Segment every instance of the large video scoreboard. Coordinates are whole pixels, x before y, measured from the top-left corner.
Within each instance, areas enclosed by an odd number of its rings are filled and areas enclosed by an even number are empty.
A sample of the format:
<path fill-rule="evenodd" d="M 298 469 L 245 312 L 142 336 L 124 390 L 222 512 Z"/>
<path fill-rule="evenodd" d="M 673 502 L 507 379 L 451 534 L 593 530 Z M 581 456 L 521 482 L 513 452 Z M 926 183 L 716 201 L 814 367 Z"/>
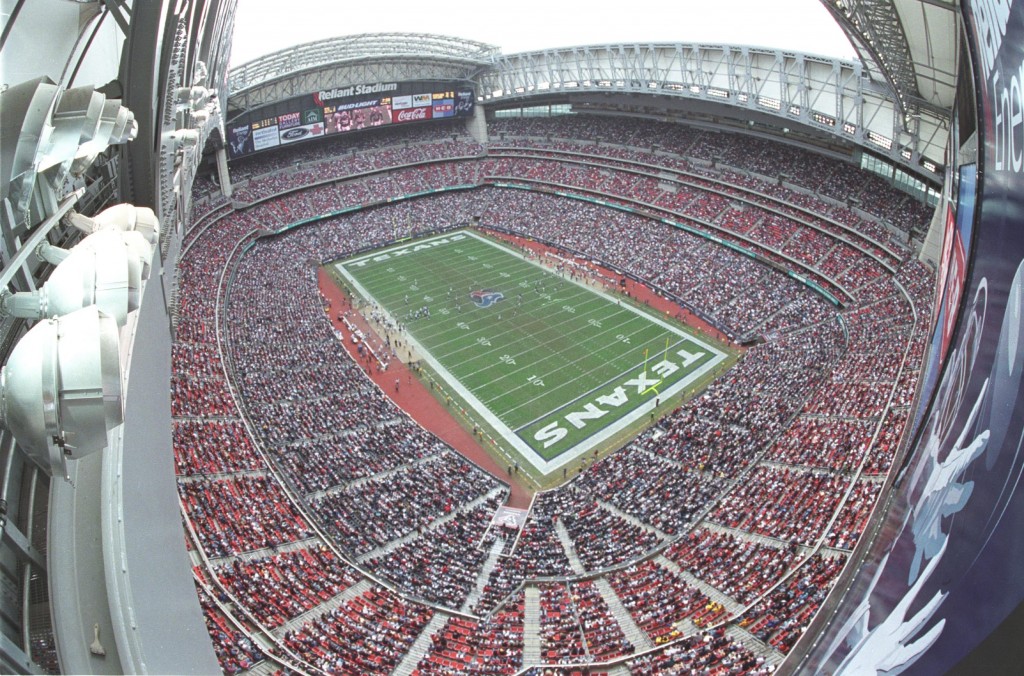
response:
<path fill-rule="evenodd" d="M 375 127 L 471 116 L 475 101 L 475 93 L 471 85 L 461 81 L 405 81 L 355 84 L 316 92 L 268 105 L 241 115 L 230 121 L 227 126 L 229 157 L 236 158 L 286 144 Z"/>

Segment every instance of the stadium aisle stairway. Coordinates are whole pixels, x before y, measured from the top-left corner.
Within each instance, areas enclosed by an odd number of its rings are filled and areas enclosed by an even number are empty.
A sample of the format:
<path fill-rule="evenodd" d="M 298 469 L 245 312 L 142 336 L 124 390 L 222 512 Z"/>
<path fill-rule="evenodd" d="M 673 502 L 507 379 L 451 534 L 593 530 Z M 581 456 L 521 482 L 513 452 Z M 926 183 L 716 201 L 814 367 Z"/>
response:
<path fill-rule="evenodd" d="M 287 632 L 301 630 L 304 624 L 313 619 L 331 611 L 350 600 L 361 596 L 373 588 L 373 584 L 367 579 L 362 579 L 333 598 L 290 620 L 273 630 L 274 637 L 281 638 Z"/>
<path fill-rule="evenodd" d="M 497 564 L 505 542 L 504 538 L 498 537 L 493 542 L 487 559 L 481 569 L 473 589 L 468 595 L 461 608 L 462 612 L 471 612 L 481 597 L 493 571 Z"/>
<path fill-rule="evenodd" d="M 689 585 L 701 591 L 711 600 L 723 606 L 730 615 L 735 615 L 743 606 L 722 592 L 686 571 L 673 561 L 660 554 L 652 560 L 657 564 L 669 570 L 677 575 Z"/>
<path fill-rule="evenodd" d="M 470 502 L 466 503 L 459 508 L 432 521 L 424 530 L 433 530 L 461 515 L 467 514 L 488 500 L 505 491 L 505 487 L 496 487 L 487 493 L 478 497 Z M 403 545 L 413 541 L 422 536 L 417 530 L 413 530 L 403 536 L 387 543 L 358 557 L 356 561 L 361 564 L 383 556 Z"/>
<path fill-rule="evenodd" d="M 555 530 L 561 545 L 569 561 L 573 572 L 581 575 L 587 572 L 585 568 L 577 555 L 570 536 L 563 522 L 558 520 L 555 524 Z"/>
<path fill-rule="evenodd" d="M 245 672 L 247 676 L 269 676 L 281 672 L 281 665 L 276 662 L 269 659 L 264 659 Z"/>
<path fill-rule="evenodd" d="M 438 611 L 430 620 L 392 673 L 396 676 L 410 676 L 415 670 L 417 666 L 430 650 L 434 635 L 443 628 L 451 617 Z"/>
<path fill-rule="evenodd" d="M 725 631 L 727 636 L 748 649 L 757 656 L 763 657 L 768 664 L 777 665 L 781 662 L 783 655 L 768 645 L 762 642 L 743 629 L 734 624 L 728 624 Z"/>
<path fill-rule="evenodd" d="M 526 585 L 524 592 L 524 624 L 523 639 L 524 643 L 523 660 L 524 665 L 538 664 L 541 659 L 540 620 L 541 611 L 540 604 L 540 591 L 536 586 Z"/>
<path fill-rule="evenodd" d="M 607 579 L 601 577 L 594 580 L 595 586 L 625 635 L 626 639 L 630 641 L 637 653 L 647 650 L 654 647 L 653 643 L 642 629 L 638 626 L 613 589 Z"/>
<path fill-rule="evenodd" d="M 599 499 L 594 499 L 600 507 L 617 516 L 629 523 L 657 536 L 660 540 L 665 541 L 672 540 L 673 536 L 667 534 L 627 513 L 622 511 L 610 503 Z"/>

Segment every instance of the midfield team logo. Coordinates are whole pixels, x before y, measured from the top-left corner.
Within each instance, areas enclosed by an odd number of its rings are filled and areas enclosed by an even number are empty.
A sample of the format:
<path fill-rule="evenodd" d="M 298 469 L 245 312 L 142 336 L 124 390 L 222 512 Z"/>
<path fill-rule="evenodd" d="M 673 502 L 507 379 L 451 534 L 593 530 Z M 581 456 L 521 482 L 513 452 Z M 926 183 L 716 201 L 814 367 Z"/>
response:
<path fill-rule="evenodd" d="M 484 289 L 471 292 L 470 297 L 474 304 L 480 308 L 487 308 L 505 298 L 502 292 Z"/>

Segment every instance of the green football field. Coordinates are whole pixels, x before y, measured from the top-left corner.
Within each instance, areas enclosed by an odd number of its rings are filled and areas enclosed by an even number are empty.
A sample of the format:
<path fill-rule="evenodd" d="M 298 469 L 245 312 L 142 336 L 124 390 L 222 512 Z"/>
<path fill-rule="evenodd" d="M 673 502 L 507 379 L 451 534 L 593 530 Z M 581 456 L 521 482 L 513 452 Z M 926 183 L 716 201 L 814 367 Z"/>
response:
<path fill-rule="evenodd" d="M 726 360 L 726 353 L 680 327 L 595 288 L 560 275 L 508 247 L 470 231 L 461 231 L 388 248 L 332 264 L 356 291 L 403 328 L 405 339 L 477 416 L 493 428 L 542 474 L 548 474 L 632 425 Z"/>

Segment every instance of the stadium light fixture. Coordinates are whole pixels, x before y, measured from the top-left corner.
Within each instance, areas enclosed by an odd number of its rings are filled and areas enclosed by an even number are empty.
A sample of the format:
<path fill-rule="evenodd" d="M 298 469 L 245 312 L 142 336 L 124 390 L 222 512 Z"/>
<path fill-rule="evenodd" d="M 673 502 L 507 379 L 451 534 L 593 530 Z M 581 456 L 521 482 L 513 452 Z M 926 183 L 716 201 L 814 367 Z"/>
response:
<path fill-rule="evenodd" d="M 177 104 L 182 108 L 187 108 L 193 110 L 199 110 L 205 107 L 210 98 L 211 94 L 210 90 L 202 86 L 184 87 L 178 89 L 176 93 L 177 97 Z"/>
<path fill-rule="evenodd" d="M 135 231 L 141 233 L 150 245 L 155 247 L 158 242 L 160 231 L 160 223 L 153 210 L 147 207 L 140 207 L 125 203 L 121 203 L 110 207 L 92 217 L 76 213 L 69 214 L 67 218 L 68 222 L 78 229 L 88 234 L 108 230 L 126 232 Z"/>
<path fill-rule="evenodd" d="M 12 433 L 23 451 L 46 472 L 68 478 L 67 460 L 86 456 L 106 448 L 108 432 L 123 422 L 123 404 L 118 344 L 118 330 L 115 321 L 93 305 L 67 315 L 38 323 L 15 345 L 7 362 L 0 370 L 0 417 L 4 427 Z"/>
<path fill-rule="evenodd" d="M 81 145 L 94 139 L 100 127 L 105 98 L 91 87 L 81 87 L 64 91 L 60 96 L 51 117 L 53 129 L 48 147 L 43 150 L 38 158 L 37 171 L 43 172 L 55 166 L 62 165 L 70 166 Z"/>
<path fill-rule="evenodd" d="M 121 106 L 119 101 L 108 101 L 91 87 L 82 87 L 63 91 L 49 78 L 44 77 L 11 86 L 0 95 L 0 146 L 6 149 L 0 158 L 0 197 L 8 198 L 17 221 L 27 212 L 41 175 L 45 177 L 49 192 L 56 191 L 70 173 L 77 176 L 90 167 L 96 156 L 110 145 L 123 143 L 134 138 L 137 133 L 137 124 L 129 110 Z"/>
<path fill-rule="evenodd" d="M 135 138 L 138 131 L 138 124 L 132 112 L 127 108 L 121 105 L 121 101 L 117 99 L 111 99 L 104 102 L 97 131 L 93 138 L 82 144 L 76 152 L 70 171 L 74 176 L 79 176 L 94 162 L 95 158 L 109 146 L 122 144 Z"/>
<path fill-rule="evenodd" d="M 73 250 L 108 247 L 115 248 L 122 247 L 127 253 L 127 258 L 130 270 L 138 269 L 138 289 L 133 281 L 137 278 L 133 271 L 130 275 L 130 288 L 133 294 L 137 295 L 141 293 L 141 282 L 149 278 L 151 270 L 151 261 L 154 249 L 140 232 L 120 232 L 112 230 L 103 230 L 87 236 Z M 71 251 L 54 246 L 44 241 L 36 249 L 35 254 L 43 260 L 58 266 L 71 255 Z"/>
<path fill-rule="evenodd" d="M 128 313 L 138 308 L 141 300 L 142 264 L 122 243 L 110 240 L 97 246 L 73 248 L 57 267 L 43 286 L 35 291 L 14 293 L 4 291 L 0 297 L 0 309 L 10 316 L 36 319 L 66 315 L 84 307 L 95 305 L 106 314 L 114 318 L 119 327 L 126 323 Z"/>
<path fill-rule="evenodd" d="M 164 134 L 163 138 L 173 146 L 173 152 L 191 149 L 197 146 L 200 140 L 200 135 L 198 131 L 194 129 L 186 129 L 172 131 Z"/>
<path fill-rule="evenodd" d="M 59 88 L 49 78 L 44 77 L 12 86 L 0 95 L 0 107 L 3 111 L 0 121 L 0 144 L 5 150 L 0 156 L 0 196 L 9 199 L 16 212 L 23 213 L 27 210 L 35 184 L 38 168 L 38 157 L 46 147 L 54 130 L 50 123 L 50 113 Z"/>

